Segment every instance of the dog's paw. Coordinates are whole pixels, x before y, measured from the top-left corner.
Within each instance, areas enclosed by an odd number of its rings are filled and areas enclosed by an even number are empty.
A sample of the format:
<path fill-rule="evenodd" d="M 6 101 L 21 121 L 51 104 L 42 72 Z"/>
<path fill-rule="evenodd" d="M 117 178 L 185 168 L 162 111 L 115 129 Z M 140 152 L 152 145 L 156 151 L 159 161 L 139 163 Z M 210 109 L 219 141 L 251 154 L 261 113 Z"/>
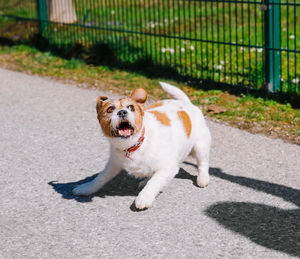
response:
<path fill-rule="evenodd" d="M 94 187 L 93 182 L 87 182 L 89 183 L 85 183 L 78 186 L 72 190 L 72 192 L 74 195 L 83 196 L 87 196 L 92 194 L 96 192 L 97 190 L 94 189 Z"/>
<path fill-rule="evenodd" d="M 200 174 L 197 178 L 197 185 L 202 188 L 206 187 L 209 183 L 210 179 L 209 180 L 209 175 L 207 174 Z"/>
<path fill-rule="evenodd" d="M 135 205 L 136 209 L 141 210 L 146 209 L 152 206 L 152 204 L 155 198 L 153 195 L 145 193 L 140 193 L 136 199 L 135 201 Z"/>

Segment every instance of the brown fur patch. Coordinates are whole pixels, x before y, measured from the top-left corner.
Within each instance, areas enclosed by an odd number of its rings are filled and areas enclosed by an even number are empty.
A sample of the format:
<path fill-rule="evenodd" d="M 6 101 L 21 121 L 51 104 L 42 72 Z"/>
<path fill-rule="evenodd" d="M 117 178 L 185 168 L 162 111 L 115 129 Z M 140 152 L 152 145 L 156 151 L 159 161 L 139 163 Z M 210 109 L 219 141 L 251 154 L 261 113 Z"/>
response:
<path fill-rule="evenodd" d="M 111 123 L 110 115 L 106 113 L 107 108 L 112 105 L 112 104 L 108 102 L 103 104 L 99 107 L 97 107 L 97 117 L 103 132 L 106 136 L 111 137 L 112 135 L 110 123 Z"/>
<path fill-rule="evenodd" d="M 185 111 L 181 110 L 182 111 L 178 111 L 177 113 L 179 117 L 183 124 L 185 130 L 188 137 L 190 136 L 192 127 L 191 120 L 189 116 Z"/>
<path fill-rule="evenodd" d="M 148 111 L 153 114 L 160 123 L 166 126 L 170 126 L 171 125 L 171 121 L 168 116 L 164 113 L 157 111 Z"/>
<path fill-rule="evenodd" d="M 163 106 L 163 102 L 159 102 L 155 103 L 150 106 L 145 109 L 147 110 L 152 109 Z"/>
<path fill-rule="evenodd" d="M 126 97 L 125 98 L 119 99 L 119 104 L 118 109 L 124 108 L 124 103 L 127 102 L 127 104 L 129 100 L 130 102 L 130 99 Z"/>
<path fill-rule="evenodd" d="M 135 104 L 137 105 L 134 105 L 136 113 L 135 111 L 135 121 L 136 133 L 138 133 L 142 128 L 143 124 L 143 120 L 144 112 L 142 108 L 141 108 L 139 104 Z"/>

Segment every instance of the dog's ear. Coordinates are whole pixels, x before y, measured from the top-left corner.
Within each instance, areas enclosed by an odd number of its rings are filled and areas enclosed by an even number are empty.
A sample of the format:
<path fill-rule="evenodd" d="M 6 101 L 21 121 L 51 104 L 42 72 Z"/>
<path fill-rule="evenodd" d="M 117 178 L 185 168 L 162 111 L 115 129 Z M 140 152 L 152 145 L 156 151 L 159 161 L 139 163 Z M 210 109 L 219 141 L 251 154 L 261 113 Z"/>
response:
<path fill-rule="evenodd" d="M 97 100 L 96 109 L 96 110 L 98 114 L 102 106 L 104 101 L 108 99 L 108 97 L 104 96 L 99 96 Z"/>
<path fill-rule="evenodd" d="M 139 88 L 137 89 L 131 94 L 130 98 L 131 98 L 135 101 L 143 106 L 145 104 L 147 97 L 147 93 L 145 89 L 143 88 Z"/>

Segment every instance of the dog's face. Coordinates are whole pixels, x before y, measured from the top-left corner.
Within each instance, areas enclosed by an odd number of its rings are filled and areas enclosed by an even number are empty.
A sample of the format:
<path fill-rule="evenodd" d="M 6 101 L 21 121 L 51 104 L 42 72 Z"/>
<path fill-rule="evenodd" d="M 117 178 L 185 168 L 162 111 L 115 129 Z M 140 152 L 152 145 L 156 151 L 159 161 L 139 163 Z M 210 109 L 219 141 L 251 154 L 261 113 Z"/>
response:
<path fill-rule="evenodd" d="M 125 139 L 137 134 L 141 131 L 143 123 L 144 109 L 144 105 L 147 98 L 147 93 L 145 89 L 139 88 L 132 93 L 130 97 L 123 98 L 118 100 L 108 100 L 108 98 L 104 96 L 98 97 L 96 108 L 99 122 L 101 126 L 103 133 L 108 137 L 121 138 Z"/>

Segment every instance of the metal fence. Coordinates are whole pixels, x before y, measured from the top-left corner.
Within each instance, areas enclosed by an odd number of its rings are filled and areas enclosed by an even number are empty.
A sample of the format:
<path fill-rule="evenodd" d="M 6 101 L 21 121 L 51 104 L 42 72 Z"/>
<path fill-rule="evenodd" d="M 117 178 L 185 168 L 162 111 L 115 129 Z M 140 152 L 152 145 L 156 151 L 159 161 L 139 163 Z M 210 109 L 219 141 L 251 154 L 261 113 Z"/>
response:
<path fill-rule="evenodd" d="M 280 91 L 292 94 L 300 95 L 300 0 L 266 0 L 262 1 L 230 0 L 211 1 L 205 0 L 73 0 L 0 0 L 0 36 L 7 36 L 17 39 L 24 37 L 30 38 L 35 33 L 40 32 L 44 38 L 48 39 L 51 46 L 63 47 L 80 46 L 85 47 L 98 46 L 100 52 L 105 43 L 109 48 L 116 62 L 120 64 L 150 64 L 170 68 L 174 73 L 187 78 L 195 78 L 205 82 L 213 82 L 235 86 L 243 86 L 254 89 L 266 88 L 271 91 Z"/>

